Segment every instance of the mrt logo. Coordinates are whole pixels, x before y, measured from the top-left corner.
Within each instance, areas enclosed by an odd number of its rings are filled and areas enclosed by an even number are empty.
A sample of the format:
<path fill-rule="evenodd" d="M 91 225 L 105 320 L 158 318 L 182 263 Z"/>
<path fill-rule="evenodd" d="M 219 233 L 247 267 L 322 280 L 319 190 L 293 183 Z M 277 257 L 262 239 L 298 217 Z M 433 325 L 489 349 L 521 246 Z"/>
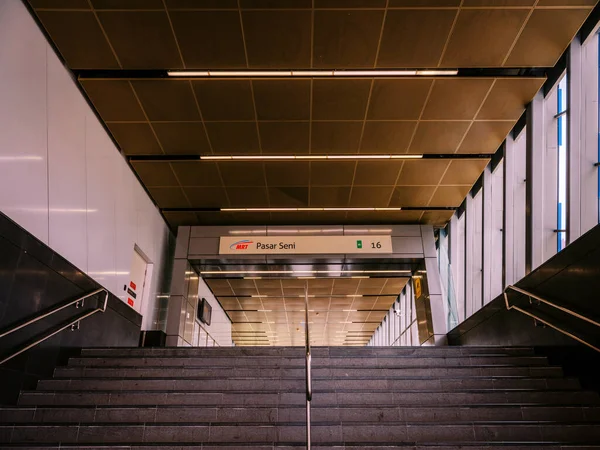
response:
<path fill-rule="evenodd" d="M 234 243 L 230 245 L 230 249 L 239 250 L 244 250 L 248 249 L 249 245 L 253 243 L 253 241 L 249 240 L 243 240 L 235 242 Z"/>

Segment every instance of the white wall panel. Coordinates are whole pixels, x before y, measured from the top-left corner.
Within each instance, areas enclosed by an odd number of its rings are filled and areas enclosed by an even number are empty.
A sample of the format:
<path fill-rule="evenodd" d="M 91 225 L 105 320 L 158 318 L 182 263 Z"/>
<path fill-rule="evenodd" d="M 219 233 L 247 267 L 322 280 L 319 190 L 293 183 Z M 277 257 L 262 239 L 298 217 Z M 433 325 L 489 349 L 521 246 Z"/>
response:
<path fill-rule="evenodd" d="M 142 311 L 156 313 L 156 305 L 160 278 L 168 256 L 167 246 L 172 244 L 169 230 L 158 211 L 86 102 L 68 72 L 54 53 L 21 1 L 17 0 L 0 0 L 0 210 L 123 300 L 123 285 L 127 283 L 135 244 L 154 265 L 148 304 L 143 305 Z M 152 317 L 144 317 L 142 329 L 152 329 Z"/>
<path fill-rule="evenodd" d="M 47 135 L 46 94 L 46 54 L 47 44 L 23 5 L 17 0 L 1 0 L 0 5 L 0 210 L 43 242 L 48 244 Z"/>
<path fill-rule="evenodd" d="M 116 264 L 115 250 L 116 246 L 115 219 L 116 188 L 114 182 L 115 175 L 111 157 L 106 151 L 105 132 L 97 122 L 86 120 L 86 127 L 87 196 L 88 211 L 87 215 L 88 227 L 88 269 L 90 274 L 100 280 L 102 284 L 114 293 L 117 293 Z M 129 267 L 123 270 L 128 273 Z"/>
<path fill-rule="evenodd" d="M 85 113 L 88 107 L 79 92 L 73 88 L 71 80 L 62 64 L 54 55 L 51 49 L 47 47 L 48 61 L 48 94 L 48 187 L 49 209 L 49 245 L 81 270 L 87 271 L 87 229 L 86 142 Z"/>
<path fill-rule="evenodd" d="M 231 329 L 231 322 L 223 309 L 202 278 L 199 282 L 198 299 L 206 298 L 212 309 L 211 325 L 201 324 L 204 328 L 217 343 L 220 346 L 232 346 Z"/>

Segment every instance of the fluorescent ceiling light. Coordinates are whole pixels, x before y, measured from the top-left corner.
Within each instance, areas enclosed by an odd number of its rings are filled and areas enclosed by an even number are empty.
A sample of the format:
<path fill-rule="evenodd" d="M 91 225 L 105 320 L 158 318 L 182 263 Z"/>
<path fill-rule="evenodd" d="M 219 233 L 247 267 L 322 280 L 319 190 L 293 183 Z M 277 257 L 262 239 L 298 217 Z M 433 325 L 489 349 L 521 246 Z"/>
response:
<path fill-rule="evenodd" d="M 349 212 L 358 211 L 400 211 L 403 209 L 399 207 L 349 207 L 345 208 L 327 207 L 313 208 L 309 207 L 305 208 L 278 208 L 266 207 L 264 208 L 221 208 L 220 212 L 300 212 L 323 211 Z"/>
<path fill-rule="evenodd" d="M 348 155 L 327 155 L 327 159 L 391 159 L 391 155 L 355 155 L 352 154 Z"/>
<path fill-rule="evenodd" d="M 334 76 L 334 71 L 332 70 L 295 70 L 297 71 L 292 71 L 292 76 L 309 77 L 330 77 Z"/>
<path fill-rule="evenodd" d="M 304 160 L 308 161 L 313 160 L 371 160 L 394 159 L 423 159 L 423 154 L 338 154 L 334 155 L 204 155 L 199 157 L 200 160 L 211 161 L 258 161 L 281 160 Z"/>
<path fill-rule="evenodd" d="M 366 69 L 344 70 L 310 69 L 288 70 L 267 69 L 265 70 L 171 70 L 167 71 L 167 75 L 173 77 L 225 78 L 230 78 L 277 77 L 395 77 L 418 76 L 449 76 L 458 74 L 458 70 L 440 70 L 436 69 L 414 70 L 388 70 Z"/>
<path fill-rule="evenodd" d="M 345 77 L 366 76 L 370 77 L 375 76 L 413 76 L 417 74 L 417 71 L 413 70 L 341 70 L 337 71 L 334 71 L 334 76 L 341 77 Z"/>
<path fill-rule="evenodd" d="M 417 70 L 417 75 L 422 76 L 454 76 L 458 74 L 458 70 L 419 70 L 418 72 Z"/>
<path fill-rule="evenodd" d="M 341 269 L 342 270 L 263 270 L 241 270 L 219 271 L 201 271 L 200 275 L 228 275 L 235 274 L 233 275 L 254 274 L 292 274 L 290 275 L 299 274 L 378 274 L 382 273 L 389 274 L 404 274 L 411 275 L 411 270 L 345 270 Z"/>

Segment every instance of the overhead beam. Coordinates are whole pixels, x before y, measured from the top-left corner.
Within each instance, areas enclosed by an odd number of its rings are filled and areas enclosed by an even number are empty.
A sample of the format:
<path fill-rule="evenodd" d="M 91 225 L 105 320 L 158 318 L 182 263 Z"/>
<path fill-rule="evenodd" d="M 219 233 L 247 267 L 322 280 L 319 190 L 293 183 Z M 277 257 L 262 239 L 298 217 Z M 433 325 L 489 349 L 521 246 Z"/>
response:
<path fill-rule="evenodd" d="M 163 155 L 158 154 L 140 155 L 131 155 L 127 156 L 128 161 L 133 162 L 138 161 L 161 162 L 192 162 L 196 161 L 209 162 L 245 161 L 250 162 L 287 161 L 318 161 L 327 160 L 331 161 L 348 160 L 396 160 L 401 161 L 405 160 L 436 159 L 460 160 L 465 159 L 490 159 L 495 155 L 491 154 L 454 154 L 448 153 L 442 154 L 436 153 L 426 154 L 400 154 L 388 155 L 353 154 L 343 155 L 338 154 L 328 155 L 313 155 L 309 154 L 296 156 L 292 155 L 201 155 L 180 154 L 178 155 L 173 154 Z"/>
<path fill-rule="evenodd" d="M 364 68 L 344 69 L 345 72 L 357 73 L 359 75 L 346 76 L 333 75 L 325 76 L 308 75 L 311 72 L 318 72 L 313 69 L 297 69 L 296 72 L 306 73 L 307 75 L 286 75 L 282 76 L 281 72 L 285 69 L 246 69 L 234 70 L 237 75 L 229 76 L 222 76 L 217 73 L 220 71 L 213 71 L 214 75 L 180 77 L 170 76 L 168 69 L 71 69 L 78 80 L 93 79 L 159 79 L 163 78 L 174 79 L 220 79 L 275 78 L 279 79 L 296 78 L 375 78 L 379 77 L 386 78 L 410 78 L 414 77 L 439 78 L 465 77 L 470 78 L 541 78 L 546 77 L 547 68 L 541 67 L 520 67 L 518 68 L 462 68 L 454 69 L 452 75 L 427 75 L 442 69 L 436 68 L 409 68 L 392 68 L 368 70 L 365 75 L 360 75 Z M 388 75 L 394 72 L 416 73 L 413 75 Z M 211 73 L 211 69 L 194 69 L 195 72 Z M 290 73 L 294 72 L 293 68 L 288 70 Z M 259 72 L 260 76 L 252 75 Z M 244 75 L 245 71 L 249 75 Z"/>

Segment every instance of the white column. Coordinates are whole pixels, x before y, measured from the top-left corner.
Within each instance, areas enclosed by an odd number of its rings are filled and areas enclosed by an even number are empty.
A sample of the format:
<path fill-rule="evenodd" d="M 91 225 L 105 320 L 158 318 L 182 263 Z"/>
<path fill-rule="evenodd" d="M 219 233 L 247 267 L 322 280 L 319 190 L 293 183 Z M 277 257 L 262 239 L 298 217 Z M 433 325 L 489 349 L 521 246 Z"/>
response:
<path fill-rule="evenodd" d="M 571 171 L 571 190 L 576 190 L 579 202 L 577 209 L 568 214 L 572 224 L 578 224 L 578 228 L 573 228 L 569 237 L 569 242 L 571 242 L 598 224 L 599 213 L 598 194 L 598 169 L 594 164 L 598 162 L 598 47 L 598 34 L 594 33 L 581 45 L 576 38 L 571 45 L 573 53 L 580 46 L 579 66 L 575 66 L 576 55 L 571 56 L 570 81 L 573 77 L 572 83 L 579 79 L 580 93 L 579 102 L 571 101 L 568 108 L 578 110 L 579 129 L 572 132 L 578 132 L 578 140 L 579 150 L 578 159 L 571 158 L 571 166 L 577 165 L 578 169 L 572 168 L 577 172 L 579 179 L 575 180 Z M 571 84 L 572 89 L 575 84 Z M 578 217 L 573 216 L 578 213 Z M 570 203 L 574 200 L 570 199 Z"/>
<path fill-rule="evenodd" d="M 441 288 L 440 278 L 433 232 L 433 227 L 424 225 L 421 228 L 425 262 L 427 286 L 429 297 L 433 330 L 433 343 L 436 345 L 444 345 L 447 341 L 446 337 L 447 331 L 447 320 L 444 312 L 445 310 Z"/>
<path fill-rule="evenodd" d="M 544 101 L 543 92 L 540 91 L 528 106 L 527 111 L 527 151 L 526 204 L 526 252 L 525 273 L 529 273 L 543 262 L 543 250 L 542 241 L 539 237 L 543 234 L 544 217 L 543 213 L 544 183 Z"/>
<path fill-rule="evenodd" d="M 503 273 L 503 286 L 511 285 L 515 282 L 514 269 L 514 248 L 515 244 L 514 235 L 514 191 L 515 143 L 511 132 L 506 139 L 504 145 L 504 204 L 503 227 L 504 238 L 503 247 L 504 256 Z"/>
<path fill-rule="evenodd" d="M 466 197 L 465 220 L 465 242 L 464 287 L 464 296 L 465 308 L 464 315 L 465 319 L 473 314 L 473 293 L 472 289 L 473 283 L 473 237 L 475 234 L 475 227 L 473 199 L 470 192 Z"/>
<path fill-rule="evenodd" d="M 492 221 L 493 197 L 490 165 L 485 168 L 483 175 L 483 184 L 482 193 L 483 197 L 482 206 L 482 235 L 483 239 L 482 266 L 482 304 L 484 305 L 491 301 L 492 271 L 498 269 L 492 267 L 492 243 L 493 225 Z"/>

